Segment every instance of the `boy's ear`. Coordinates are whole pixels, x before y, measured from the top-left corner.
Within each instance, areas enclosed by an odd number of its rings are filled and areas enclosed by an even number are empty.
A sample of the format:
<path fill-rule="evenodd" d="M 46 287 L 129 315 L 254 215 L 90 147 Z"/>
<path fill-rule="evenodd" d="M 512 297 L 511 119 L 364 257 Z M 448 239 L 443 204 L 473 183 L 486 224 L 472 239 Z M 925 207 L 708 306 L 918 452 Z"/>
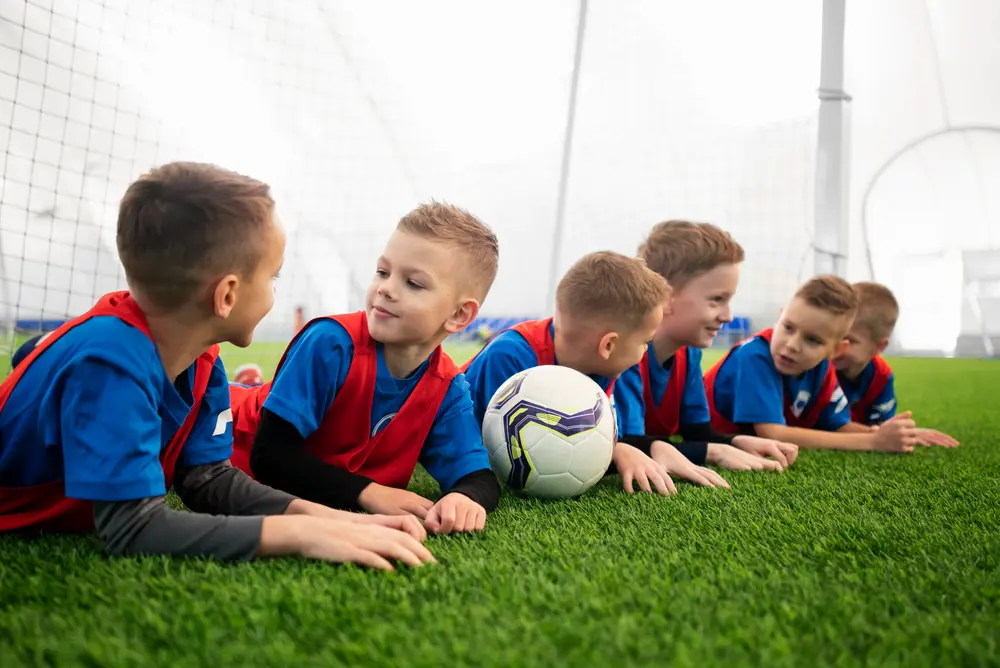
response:
<path fill-rule="evenodd" d="M 610 358 L 619 337 L 618 332 L 608 332 L 601 337 L 599 344 L 599 353 L 602 358 L 606 360 Z"/>
<path fill-rule="evenodd" d="M 889 338 L 883 338 L 877 342 L 876 347 L 877 354 L 882 354 L 887 347 L 889 343 Z"/>
<path fill-rule="evenodd" d="M 212 292 L 212 298 L 213 314 L 223 319 L 228 318 L 234 307 L 236 302 L 239 285 L 239 278 L 234 274 L 228 274 L 217 281 Z"/>
<path fill-rule="evenodd" d="M 474 299 L 467 299 L 461 303 L 457 309 L 451 314 L 444 324 L 444 328 L 448 333 L 452 334 L 460 332 L 467 328 L 476 318 L 480 309 L 480 305 L 478 301 Z"/>

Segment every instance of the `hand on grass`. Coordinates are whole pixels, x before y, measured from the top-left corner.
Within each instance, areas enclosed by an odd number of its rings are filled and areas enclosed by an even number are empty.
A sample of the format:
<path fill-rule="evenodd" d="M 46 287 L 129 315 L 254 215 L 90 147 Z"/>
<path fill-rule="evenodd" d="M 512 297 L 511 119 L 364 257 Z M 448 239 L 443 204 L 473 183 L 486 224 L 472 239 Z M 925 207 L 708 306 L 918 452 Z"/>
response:
<path fill-rule="evenodd" d="M 377 483 L 369 483 L 358 497 L 358 504 L 369 513 L 389 515 L 401 515 L 410 514 L 423 520 L 434 505 L 432 501 L 410 491 L 381 485 Z"/>
<path fill-rule="evenodd" d="M 289 516 L 271 516 L 264 518 L 258 556 L 298 555 L 308 558 L 326 561 L 358 564 L 384 570 L 395 570 L 390 560 L 401 562 L 412 567 L 418 567 L 427 562 L 437 563 L 428 549 L 408 533 L 384 526 L 344 521 L 305 515 Z"/>
<path fill-rule="evenodd" d="M 783 471 L 783 466 L 779 461 L 765 458 L 726 444 L 708 443 L 706 462 L 730 470 L 766 470 Z"/>
<path fill-rule="evenodd" d="M 428 512 L 424 521 L 426 528 L 436 534 L 444 534 L 481 531 L 485 528 L 486 514 L 486 509 L 461 492 L 452 492 L 439 499 Z"/>
<path fill-rule="evenodd" d="M 917 444 L 926 447 L 933 446 L 937 446 L 949 448 L 957 447 L 960 445 L 958 441 L 949 435 L 936 430 L 924 428 L 917 428 Z"/>
<path fill-rule="evenodd" d="M 411 514 L 385 515 L 371 515 L 334 509 L 326 506 L 301 499 L 295 499 L 285 511 L 284 515 L 305 515 L 352 523 L 377 525 L 403 531 L 422 543 L 426 538 L 426 532 L 420 521 Z"/>
<path fill-rule="evenodd" d="M 722 487 L 729 489 L 729 485 L 720 475 L 708 468 L 695 465 L 669 443 L 657 440 L 653 442 L 651 449 L 652 457 L 659 464 L 671 475 L 702 486 L 711 487 Z"/>
<path fill-rule="evenodd" d="M 918 441 L 918 430 L 912 418 L 912 413 L 908 411 L 897 415 L 885 422 L 876 430 L 870 433 L 874 450 L 878 451 L 900 453 L 912 453 L 915 445 Z"/>
<path fill-rule="evenodd" d="M 624 490 L 630 494 L 634 493 L 634 485 L 637 484 L 642 491 L 653 493 L 653 488 L 660 494 L 665 496 L 677 494 L 676 488 L 667 471 L 662 465 L 633 446 L 620 442 L 615 445 L 613 458 L 616 468 L 622 478 Z"/>
<path fill-rule="evenodd" d="M 783 468 L 791 467 L 798 455 L 798 446 L 790 443 L 748 435 L 738 435 L 733 440 L 733 446 L 748 453 L 762 457 L 769 457 L 780 463 Z"/>

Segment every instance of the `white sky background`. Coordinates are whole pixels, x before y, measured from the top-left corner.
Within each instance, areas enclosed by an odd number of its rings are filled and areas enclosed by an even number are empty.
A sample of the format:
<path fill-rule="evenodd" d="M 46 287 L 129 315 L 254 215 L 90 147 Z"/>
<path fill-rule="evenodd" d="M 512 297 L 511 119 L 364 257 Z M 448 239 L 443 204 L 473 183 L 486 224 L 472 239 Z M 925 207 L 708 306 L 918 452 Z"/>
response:
<path fill-rule="evenodd" d="M 5 262 L 5 307 L 57 317 L 84 309 L 96 295 L 122 282 L 113 247 L 115 204 L 129 181 L 152 164 L 178 158 L 209 160 L 265 178 L 274 185 L 290 240 L 276 307 L 258 332 L 262 338 L 286 338 L 296 303 L 312 314 L 354 308 L 382 244 L 397 219 L 416 203 L 433 197 L 467 207 L 494 227 L 501 241 L 501 272 L 483 310 L 486 315 L 539 316 L 548 310 L 545 300 L 578 7 L 575 1 L 485 3 L 449 1 L 300 2 L 215 0 L 128 0 L 85 0 L 4 0 L 0 8 L 0 95 L 0 122 L 13 127 L 5 169 L 0 241 Z M 560 272 L 584 252 L 607 248 L 631 253 L 652 223 L 675 216 L 712 221 L 729 228 L 749 252 L 736 307 L 763 326 L 810 269 L 821 0 L 590 1 Z M 849 4 L 850 92 L 855 98 L 852 194 L 856 199 L 881 160 L 912 132 L 940 124 L 918 0 Z M 923 252 L 933 238 L 956 239 L 954 223 L 942 224 L 942 200 L 963 202 L 963 238 L 999 245 L 1000 239 L 979 233 L 997 209 L 989 185 L 971 189 L 954 165 L 978 154 L 979 178 L 995 184 L 997 141 L 969 150 L 944 147 L 922 149 L 920 180 L 905 170 L 884 177 L 869 212 L 878 278 L 891 284 L 909 306 L 916 298 L 899 284 L 900 253 Z M 929 2 L 946 68 L 953 108 L 974 108 L 980 120 L 998 120 L 999 52 L 982 25 L 1000 25 L 996 4 L 980 0 L 951 5 Z M 851 278 L 863 278 L 864 268 L 854 205 Z M 928 331 L 919 313 L 908 328 L 938 346 L 956 331 Z M 935 307 L 958 301 L 952 284 L 939 292 Z M 55 203 L 55 221 L 28 216 Z M 907 224 L 906 243 L 891 240 Z M 44 73 L 36 77 L 35 51 Z M 94 248 L 81 252 L 81 237 Z"/>

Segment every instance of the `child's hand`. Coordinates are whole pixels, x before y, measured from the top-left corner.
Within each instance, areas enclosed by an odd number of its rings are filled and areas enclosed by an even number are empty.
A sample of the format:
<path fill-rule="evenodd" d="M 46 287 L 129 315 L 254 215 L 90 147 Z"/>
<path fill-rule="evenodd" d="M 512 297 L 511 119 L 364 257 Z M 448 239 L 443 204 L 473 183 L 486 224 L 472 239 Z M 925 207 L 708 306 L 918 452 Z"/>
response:
<path fill-rule="evenodd" d="M 730 488 L 729 484 L 718 474 L 710 469 L 695 465 L 669 443 L 662 441 L 654 441 L 651 448 L 653 459 L 663 466 L 669 474 L 702 486 Z"/>
<path fill-rule="evenodd" d="M 389 560 L 400 561 L 411 567 L 416 567 L 436 560 L 427 548 L 407 533 L 375 524 L 362 524 L 312 516 L 290 515 L 264 517 L 257 556 L 299 555 L 308 558 L 334 562 L 355 563 L 386 570 L 394 570 Z"/>
<path fill-rule="evenodd" d="M 875 451 L 902 453 L 912 453 L 915 445 L 918 441 L 918 431 L 912 417 L 912 413 L 908 411 L 892 418 L 884 423 L 876 430 L 870 433 Z"/>
<path fill-rule="evenodd" d="M 654 486 L 660 495 L 673 495 L 677 493 L 676 489 L 665 468 L 660 464 L 633 446 L 620 442 L 615 445 L 613 458 L 617 471 L 621 475 L 625 491 L 630 494 L 634 493 L 633 484 L 638 484 L 640 489 L 651 494 Z"/>
<path fill-rule="evenodd" d="M 283 514 L 290 515 L 307 515 L 354 523 L 378 525 L 402 531 L 422 542 L 426 539 L 426 532 L 423 526 L 417 518 L 410 514 L 388 515 L 370 515 L 361 513 L 344 511 L 330 508 L 326 506 L 301 499 L 294 499 Z"/>
<path fill-rule="evenodd" d="M 428 511 L 435 505 L 432 501 L 412 492 L 406 490 L 370 483 L 361 493 L 358 498 L 358 504 L 366 511 L 373 514 L 396 515 L 410 514 L 422 519 L 426 518 Z"/>
<path fill-rule="evenodd" d="M 783 471 L 783 465 L 778 461 L 765 458 L 726 444 L 708 443 L 706 461 L 713 465 L 732 470 L 770 470 Z"/>
<path fill-rule="evenodd" d="M 409 514 L 390 515 L 353 513 L 349 521 L 360 524 L 377 525 L 405 532 L 421 542 L 426 539 L 427 533 L 420 520 L 413 515 Z"/>
<path fill-rule="evenodd" d="M 464 532 L 482 531 L 485 527 L 486 515 L 486 509 L 461 492 L 452 492 L 439 499 L 428 512 L 424 521 L 426 528 L 437 534 L 446 534 Z"/>
<path fill-rule="evenodd" d="M 798 454 L 798 445 L 749 435 L 738 435 L 733 440 L 733 446 L 751 454 L 761 457 L 769 457 L 777 461 L 785 468 L 790 467 L 796 459 Z"/>
<path fill-rule="evenodd" d="M 937 446 L 950 448 L 959 446 L 959 442 L 949 435 L 936 430 L 924 428 L 917 428 L 917 444 L 923 446 Z"/>

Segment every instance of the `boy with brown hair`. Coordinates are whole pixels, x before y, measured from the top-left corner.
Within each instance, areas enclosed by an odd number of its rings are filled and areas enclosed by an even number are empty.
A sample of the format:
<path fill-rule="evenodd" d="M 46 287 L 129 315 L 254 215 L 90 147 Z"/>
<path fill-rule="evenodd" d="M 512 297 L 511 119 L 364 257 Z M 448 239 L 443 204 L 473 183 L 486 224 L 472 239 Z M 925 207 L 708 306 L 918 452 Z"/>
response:
<path fill-rule="evenodd" d="M 283 260 L 285 240 L 267 184 L 208 164 L 172 163 L 152 170 L 131 185 L 120 202 L 116 242 L 130 290 L 105 295 L 89 312 L 68 322 L 31 349 L 0 387 L 0 531 L 95 531 L 112 554 L 165 554 L 239 559 L 290 554 L 334 561 L 351 561 L 388 569 L 392 558 L 414 565 L 434 558 L 418 541 L 426 536 L 421 526 L 395 518 L 340 513 L 255 483 L 229 463 L 232 441 L 228 385 L 217 344 L 225 340 L 243 348 L 250 344 L 255 327 L 273 305 L 273 284 Z M 165 494 L 172 487 L 192 512 L 175 511 L 165 504 Z"/>
<path fill-rule="evenodd" d="M 617 378 L 641 359 L 663 315 L 663 307 L 671 292 L 667 282 L 638 259 L 611 252 L 595 252 L 580 258 L 565 274 L 557 287 L 554 317 L 521 323 L 497 335 L 464 367 L 470 385 L 477 421 L 481 424 L 489 401 L 500 386 L 516 373 L 538 365 L 563 365 L 589 376 L 612 397 Z M 627 492 L 632 493 L 634 483 L 648 493 L 654 488 L 662 495 L 677 493 L 668 473 L 691 478 L 695 467 L 682 457 L 676 471 L 666 469 L 637 447 L 619 441 L 615 448 L 613 461 Z M 622 423 L 623 412 L 617 416 L 619 434 L 636 432 L 631 425 Z M 715 473 L 704 469 L 714 484 L 725 484 Z"/>
<path fill-rule="evenodd" d="M 794 462 L 797 452 L 795 445 L 744 434 L 722 434 L 712 428 L 701 367 L 703 348 L 708 348 L 723 325 L 732 321 L 731 300 L 738 286 L 740 266 L 744 259 L 744 250 L 728 233 L 711 224 L 672 220 L 654 225 L 647 238 L 639 247 L 638 254 L 652 270 L 664 277 L 672 287 L 670 303 L 643 359 L 623 374 L 615 388 L 620 411 L 636 410 L 638 415 L 622 421 L 643 426 L 647 438 L 662 440 L 679 433 L 685 442 L 675 445 L 676 450 L 698 465 L 707 463 L 729 469 L 746 470 L 780 470 Z M 651 455 L 668 466 L 676 451 L 651 445 Z M 625 440 L 636 441 L 640 435 L 628 434 Z"/>
<path fill-rule="evenodd" d="M 751 434 L 795 443 L 798 447 L 897 452 L 912 452 L 917 436 L 915 425 L 908 413 L 894 417 L 876 431 L 851 421 L 846 398 L 838 382 L 831 360 L 840 354 L 848 344 L 844 339 L 858 310 L 858 297 L 850 284 L 833 274 L 813 277 L 799 288 L 790 302 L 782 311 L 777 324 L 736 346 L 705 375 L 705 383 L 713 426 L 723 432 Z"/>
<path fill-rule="evenodd" d="M 466 328 L 475 318 L 498 272 L 498 242 L 489 228 L 466 210 L 434 202 L 417 207 L 401 219 L 377 262 L 363 312 L 317 318 L 306 324 L 288 346 L 271 381 L 255 388 L 231 386 L 235 428 L 234 463 L 264 483 L 327 506 L 417 516 L 436 534 L 483 530 L 487 511 L 496 507 L 500 492 L 474 415 L 467 382 L 441 346 L 445 338 Z M 445 492 L 437 503 L 405 489 L 419 461 Z"/>
<path fill-rule="evenodd" d="M 838 379 L 850 405 L 852 421 L 869 426 L 878 426 L 890 419 L 896 414 L 897 407 L 893 371 L 881 354 L 887 346 L 897 321 L 899 312 L 898 303 L 890 289 L 876 282 L 858 282 L 853 285 L 859 300 L 858 312 L 846 338 L 848 345 L 834 360 Z M 932 429 L 918 428 L 918 444 L 926 446 L 935 445 L 954 448 L 959 443 L 951 436 Z"/>

